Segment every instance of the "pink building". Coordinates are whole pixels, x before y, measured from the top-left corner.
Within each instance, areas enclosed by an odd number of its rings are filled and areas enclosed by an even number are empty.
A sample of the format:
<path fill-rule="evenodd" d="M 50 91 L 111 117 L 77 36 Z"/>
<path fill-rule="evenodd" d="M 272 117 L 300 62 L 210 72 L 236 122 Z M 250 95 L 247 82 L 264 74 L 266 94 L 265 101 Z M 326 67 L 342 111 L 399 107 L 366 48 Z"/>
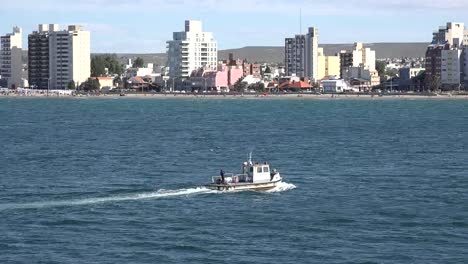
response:
<path fill-rule="evenodd" d="M 233 66 L 219 65 L 217 71 L 213 71 L 205 72 L 204 76 L 206 79 L 207 87 L 214 88 L 218 90 L 228 88 L 236 83 L 236 82 L 243 77 L 243 70 L 241 67 Z"/>

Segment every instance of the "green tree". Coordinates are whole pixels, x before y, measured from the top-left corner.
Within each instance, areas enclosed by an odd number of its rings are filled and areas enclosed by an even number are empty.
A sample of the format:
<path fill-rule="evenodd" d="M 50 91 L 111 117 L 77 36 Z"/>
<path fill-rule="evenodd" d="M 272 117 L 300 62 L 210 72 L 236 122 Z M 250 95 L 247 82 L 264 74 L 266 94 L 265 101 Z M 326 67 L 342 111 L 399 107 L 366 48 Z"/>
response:
<path fill-rule="evenodd" d="M 116 54 L 109 55 L 111 54 L 107 54 L 103 55 L 98 55 L 93 57 L 91 61 L 91 73 L 93 77 L 97 77 L 106 76 L 107 72 L 106 71 L 106 67 L 108 71 L 108 74 L 114 75 L 119 75 L 123 74 L 124 70 L 124 66 L 120 63 L 118 58 Z"/>
<path fill-rule="evenodd" d="M 81 88 L 82 90 L 89 91 L 96 91 L 100 89 L 100 84 L 98 80 L 93 78 L 89 78 L 86 82 L 82 83 Z"/>
<path fill-rule="evenodd" d="M 114 78 L 113 82 L 114 86 L 120 87 L 120 86 L 122 83 L 122 78 L 119 76 L 118 76 Z"/>
<path fill-rule="evenodd" d="M 385 75 L 386 67 L 387 66 L 386 62 L 382 61 L 376 61 L 376 69 L 379 75 L 380 76 L 381 76 Z"/>
<path fill-rule="evenodd" d="M 429 90 L 434 91 L 439 90 L 441 85 L 440 77 L 436 75 L 431 75 L 427 74 L 426 73 L 424 83 L 425 81 L 425 90 Z"/>
<path fill-rule="evenodd" d="M 265 87 L 264 83 L 260 82 L 258 83 L 253 84 L 248 88 L 255 90 L 257 92 L 263 92 L 265 91 Z"/>
<path fill-rule="evenodd" d="M 68 83 L 67 88 L 69 90 L 75 90 L 76 88 L 75 82 L 72 80 Z"/>
<path fill-rule="evenodd" d="M 396 69 L 387 69 L 384 74 L 389 76 L 392 77 L 396 77 L 398 74 L 398 70 Z"/>
<path fill-rule="evenodd" d="M 142 68 L 144 65 L 144 61 L 141 57 L 137 57 L 134 62 L 133 65 L 134 68 Z"/>
<path fill-rule="evenodd" d="M 264 72 L 264 73 L 269 74 L 271 73 L 271 68 L 268 66 L 267 66 Z"/>
<path fill-rule="evenodd" d="M 102 56 L 96 56 L 91 59 L 91 75 L 94 77 L 98 77 L 105 76 L 106 73 L 105 69 L 106 67 L 104 59 Z"/>
<path fill-rule="evenodd" d="M 242 82 L 242 79 L 240 79 L 234 84 L 233 89 L 238 92 L 242 92 L 246 90 L 248 86 L 248 83 L 246 82 Z"/>

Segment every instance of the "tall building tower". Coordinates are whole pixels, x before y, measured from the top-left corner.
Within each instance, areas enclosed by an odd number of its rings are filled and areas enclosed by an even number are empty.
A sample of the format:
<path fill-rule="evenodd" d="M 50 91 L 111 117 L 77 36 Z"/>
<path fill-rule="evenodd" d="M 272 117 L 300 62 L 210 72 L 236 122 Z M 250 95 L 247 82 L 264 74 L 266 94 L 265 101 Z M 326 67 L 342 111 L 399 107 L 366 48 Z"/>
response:
<path fill-rule="evenodd" d="M 319 36 L 318 29 L 314 28 L 315 27 L 310 27 L 306 36 L 306 52 L 307 56 L 306 57 L 306 72 L 307 76 L 313 79 L 313 80 L 317 80 L 318 76 L 318 38 Z"/>
<path fill-rule="evenodd" d="M 49 38 L 50 32 L 54 32 L 59 30 L 59 26 L 56 24 L 40 24 L 38 30 L 28 35 L 28 79 L 30 87 L 37 89 L 47 89 L 49 85 Z"/>
<path fill-rule="evenodd" d="M 3 79 L 6 79 L 8 88 L 16 87 L 20 87 L 22 83 L 22 30 L 18 27 L 14 27 L 13 32 L 1 37 L 0 64 L 0 74 Z"/>
<path fill-rule="evenodd" d="M 465 30 L 464 23 L 449 22 L 444 26 L 440 27 L 437 31 L 434 31 L 432 44 L 444 44 L 448 43 L 452 47 L 459 48 L 463 45 L 465 38 Z"/>
<path fill-rule="evenodd" d="M 218 57 L 217 43 L 211 32 L 203 32 L 201 21 L 187 20 L 185 23 L 185 32 L 173 32 L 173 40 L 167 41 L 168 47 L 167 53 L 168 57 L 169 73 L 170 77 L 188 78 L 192 72 L 203 67 L 214 69 L 217 67 Z"/>
<path fill-rule="evenodd" d="M 91 76 L 90 59 L 90 32 L 82 30 L 80 26 L 73 25 L 69 26 L 67 30 L 60 30 L 58 24 L 40 24 L 39 29 L 28 36 L 28 40 L 29 48 L 28 53 L 29 59 L 28 64 L 29 74 L 28 72 L 30 86 L 37 89 L 66 89 L 69 83 L 73 81 L 77 87 L 81 83 L 86 81 Z"/>
<path fill-rule="evenodd" d="M 301 77 L 308 77 L 316 80 L 318 76 L 318 29 L 310 27 L 306 35 L 296 35 L 295 38 L 285 38 L 285 57 L 286 75 L 295 75 Z"/>
<path fill-rule="evenodd" d="M 468 82 L 463 80 L 465 80 L 468 72 L 465 58 L 466 50 L 466 45 L 468 45 L 468 32 L 465 28 L 464 23 L 452 22 L 448 22 L 445 26 L 439 27 L 439 29 L 433 32 L 433 37 L 432 44 L 428 46 L 426 53 L 426 74 L 425 78 L 426 82 L 426 89 L 437 90 L 437 89 L 450 90 L 458 90 L 464 82 L 465 86 L 465 89 L 468 88 Z"/>
<path fill-rule="evenodd" d="M 86 81 L 90 77 L 91 73 L 90 62 L 91 64 L 90 53 L 90 32 L 82 30 L 81 26 L 74 25 L 70 25 L 67 30 L 57 31 L 50 32 L 49 39 L 49 77 L 50 87 L 54 89 L 66 89 L 69 83 L 73 81 L 76 86 Z"/>
<path fill-rule="evenodd" d="M 305 35 L 296 35 L 295 38 L 285 38 L 285 71 L 287 76 L 295 75 L 301 77 L 306 77 L 305 69 L 306 67 L 305 63 L 306 59 L 305 48 Z"/>

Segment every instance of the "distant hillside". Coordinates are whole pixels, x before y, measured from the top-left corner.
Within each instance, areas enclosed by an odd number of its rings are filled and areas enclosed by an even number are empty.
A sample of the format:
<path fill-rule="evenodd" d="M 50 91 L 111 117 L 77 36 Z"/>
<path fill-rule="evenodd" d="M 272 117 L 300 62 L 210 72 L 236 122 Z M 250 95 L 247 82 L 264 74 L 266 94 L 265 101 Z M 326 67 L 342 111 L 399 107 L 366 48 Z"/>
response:
<path fill-rule="evenodd" d="M 370 44 L 365 44 L 365 46 L 375 50 L 377 58 L 390 58 L 413 57 L 424 57 L 428 43 L 372 43 Z M 253 62 L 274 62 L 279 63 L 284 61 L 284 47 L 246 47 L 238 49 L 223 50 L 219 52 L 219 59 L 227 59 L 229 53 L 233 53 L 235 58 L 247 58 Z M 333 55 L 343 50 L 350 50 L 353 48 L 353 44 L 323 44 L 319 47 L 323 47 L 326 55 Z"/>
<path fill-rule="evenodd" d="M 229 53 L 233 53 L 235 58 L 246 58 L 251 62 L 260 62 L 283 63 L 284 59 L 284 47 L 277 47 L 260 46 L 256 47 L 246 47 L 237 49 L 219 50 L 219 60 L 227 59 Z M 377 58 L 390 58 L 413 57 L 423 57 L 425 53 L 428 43 L 371 43 L 365 45 L 375 50 L 376 52 Z M 122 63 L 126 63 L 128 59 L 134 59 L 138 57 L 142 57 L 146 63 L 153 63 L 158 66 L 166 65 L 167 57 L 165 53 L 139 54 L 121 54 L 117 54 Z M 342 50 L 351 50 L 354 44 L 323 44 L 319 47 L 323 47 L 326 55 L 333 55 Z M 25 51 L 23 59 L 26 64 L 27 58 L 27 51 Z"/>

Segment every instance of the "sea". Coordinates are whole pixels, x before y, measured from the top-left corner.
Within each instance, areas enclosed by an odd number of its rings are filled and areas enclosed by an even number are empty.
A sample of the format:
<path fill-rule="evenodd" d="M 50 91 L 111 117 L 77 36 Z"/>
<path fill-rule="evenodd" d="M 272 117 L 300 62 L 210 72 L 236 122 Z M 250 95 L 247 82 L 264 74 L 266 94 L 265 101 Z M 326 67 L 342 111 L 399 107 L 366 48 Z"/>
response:
<path fill-rule="evenodd" d="M 468 263 L 468 102 L 453 100 L 350 100 L 200 99 L 113 99 L 1 98 L 0 106 L 0 263 L 265 263 Z M 285 183 L 270 191 L 216 192 L 203 187 L 222 170 L 237 173 L 250 153 L 257 162 L 268 162 L 282 174 Z"/>

